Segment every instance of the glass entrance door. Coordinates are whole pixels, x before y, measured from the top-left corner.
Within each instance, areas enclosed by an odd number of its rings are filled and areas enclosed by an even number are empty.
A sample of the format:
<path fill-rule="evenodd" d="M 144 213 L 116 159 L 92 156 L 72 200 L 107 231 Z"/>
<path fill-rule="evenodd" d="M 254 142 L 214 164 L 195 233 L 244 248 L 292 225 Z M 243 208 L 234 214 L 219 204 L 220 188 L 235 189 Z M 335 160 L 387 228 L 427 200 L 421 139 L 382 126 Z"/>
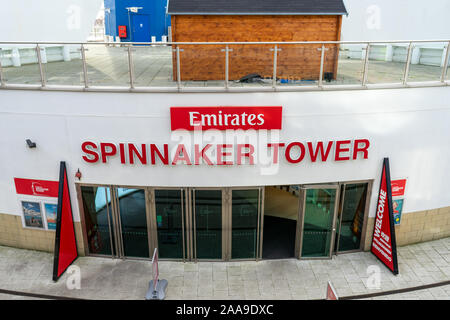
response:
<path fill-rule="evenodd" d="M 260 217 L 261 195 L 261 188 L 255 189 L 233 189 L 231 192 L 231 259 L 256 259 L 259 255 L 259 234 L 261 215 Z"/>
<path fill-rule="evenodd" d="M 90 254 L 97 255 L 103 255 L 114 256 L 115 252 L 114 231 L 112 219 L 112 210 L 110 188 L 101 186 L 82 186 L 80 189 L 82 201 L 82 210 L 84 213 L 84 222 L 87 246 Z"/>
<path fill-rule="evenodd" d="M 334 244 L 335 222 L 338 194 L 338 190 L 337 186 L 321 186 L 319 187 L 309 187 L 304 190 L 305 194 L 305 198 L 303 208 L 301 245 L 300 246 L 301 252 L 300 256 L 303 258 L 322 258 L 331 257 L 332 249 Z"/>
<path fill-rule="evenodd" d="M 185 214 L 185 200 L 186 202 L 185 190 L 179 189 L 154 189 L 154 212 L 156 216 L 157 244 L 159 258 L 166 259 L 185 259 Z"/>
<path fill-rule="evenodd" d="M 150 258 L 146 203 L 145 189 L 140 189 L 120 188 L 115 188 L 115 197 L 118 214 L 116 214 L 116 222 L 119 236 L 118 238 L 120 250 L 119 256 L 126 257 Z"/>
<path fill-rule="evenodd" d="M 223 259 L 223 205 L 223 193 L 222 189 L 195 189 L 191 191 L 192 199 L 193 220 L 194 230 L 193 236 L 194 242 L 194 255 L 195 259 L 209 259 L 207 260 Z"/>
<path fill-rule="evenodd" d="M 337 252 L 342 252 L 358 250 L 361 248 L 362 231 L 363 227 L 366 207 L 368 187 L 368 182 L 363 183 L 346 183 L 341 186 L 341 200 L 337 222 L 335 246 L 334 251 Z"/>

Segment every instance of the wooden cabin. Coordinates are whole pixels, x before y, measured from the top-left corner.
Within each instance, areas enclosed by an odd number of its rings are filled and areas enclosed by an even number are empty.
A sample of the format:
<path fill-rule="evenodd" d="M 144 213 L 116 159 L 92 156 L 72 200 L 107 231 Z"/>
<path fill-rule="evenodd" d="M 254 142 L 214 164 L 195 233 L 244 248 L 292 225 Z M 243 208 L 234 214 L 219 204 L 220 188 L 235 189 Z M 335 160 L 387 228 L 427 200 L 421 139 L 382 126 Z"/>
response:
<path fill-rule="evenodd" d="M 340 41 L 342 15 L 348 14 L 342 0 L 169 0 L 167 13 L 171 15 L 172 35 L 172 42 L 259 42 L 288 41 Z M 225 80 L 225 45 L 180 45 L 180 70 L 181 80 Z M 320 74 L 321 44 L 307 44 L 299 45 L 289 44 L 287 45 L 278 45 L 277 58 L 277 79 L 300 80 L 317 80 Z M 265 78 L 273 78 L 274 45 L 258 45 L 229 45 L 229 80 L 237 80 L 246 75 L 256 73 Z M 338 63 L 338 45 L 326 45 L 324 68 L 324 74 L 333 80 L 336 76 Z M 177 67 L 176 50 L 173 54 L 173 70 L 174 80 L 177 80 Z"/>

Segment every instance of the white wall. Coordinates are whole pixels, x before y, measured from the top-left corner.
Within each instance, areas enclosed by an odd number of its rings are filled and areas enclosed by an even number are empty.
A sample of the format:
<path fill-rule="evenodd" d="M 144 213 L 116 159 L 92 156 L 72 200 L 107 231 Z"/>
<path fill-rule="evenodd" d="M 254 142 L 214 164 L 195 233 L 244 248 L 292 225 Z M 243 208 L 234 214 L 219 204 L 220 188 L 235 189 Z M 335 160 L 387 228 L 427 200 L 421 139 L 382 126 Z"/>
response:
<path fill-rule="evenodd" d="M 417 0 L 344 0 L 349 15 L 343 18 L 342 33 L 342 40 L 353 41 L 376 40 L 414 40 L 437 39 L 450 39 L 450 24 L 449 20 L 450 6 L 450 1 L 446 0 L 433 0 L 429 1 Z"/>
<path fill-rule="evenodd" d="M 0 31 L 1 29 L 0 41 L 86 41 L 88 36 L 94 25 L 95 19 L 104 0 L 14 0 L 8 1 L 4 0 L 1 5 L 0 14 Z"/>
<path fill-rule="evenodd" d="M 82 182 L 142 186 L 251 186 L 314 183 L 374 179 L 370 216 L 374 215 L 375 206 L 383 157 L 390 157 L 392 179 L 408 178 L 404 213 L 450 206 L 450 104 L 450 89 L 444 87 L 438 88 L 371 90 L 324 92 L 173 94 L 149 94 L 52 92 L 1 90 L 0 95 L 0 212 L 21 215 L 13 181 L 14 177 L 35 179 L 58 180 L 59 161 L 66 160 L 75 219 L 79 219 L 73 176 L 79 167 L 83 175 Z M 339 162 L 312 163 L 307 159 L 298 164 L 281 163 L 275 174 L 267 174 L 261 166 L 206 166 L 122 165 L 117 157 L 106 164 L 101 163 L 89 164 L 82 160 L 81 142 L 87 140 L 102 142 L 164 143 L 175 144 L 171 137 L 169 106 L 217 106 L 221 105 L 281 105 L 283 109 L 283 128 L 280 132 L 280 142 L 368 138 L 371 142 L 368 159 Z M 28 149 L 25 142 L 28 138 L 37 143 L 37 149 Z"/>

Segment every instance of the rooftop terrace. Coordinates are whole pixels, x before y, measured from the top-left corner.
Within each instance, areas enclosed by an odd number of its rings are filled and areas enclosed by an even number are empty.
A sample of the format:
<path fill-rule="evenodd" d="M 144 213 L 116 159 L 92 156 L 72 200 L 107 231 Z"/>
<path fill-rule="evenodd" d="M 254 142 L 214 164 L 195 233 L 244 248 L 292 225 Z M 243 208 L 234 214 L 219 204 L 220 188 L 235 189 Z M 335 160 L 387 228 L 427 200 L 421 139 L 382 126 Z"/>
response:
<path fill-rule="evenodd" d="M 336 90 L 432 86 L 445 86 L 449 84 L 449 40 L 429 41 L 365 42 L 330 42 L 248 43 L 163 43 L 143 44 L 121 43 L 34 43 L 26 42 L 0 43 L 0 89 L 22 89 L 100 91 L 161 92 L 291 91 Z M 183 81 L 180 71 L 183 67 L 182 54 L 187 51 L 197 52 L 200 60 L 202 52 L 207 46 L 213 46 L 216 52 L 214 58 L 224 64 L 223 79 L 204 81 Z M 269 65 L 263 66 L 270 69 L 273 76 L 247 82 L 227 79 L 234 60 L 242 50 L 229 50 L 236 46 L 245 47 L 246 57 L 257 59 L 265 49 L 273 58 Z M 283 54 L 292 54 L 295 50 L 319 52 L 317 62 L 314 66 L 320 75 L 319 79 L 292 79 L 280 77 L 280 69 L 291 67 L 283 64 Z M 338 55 L 337 73 L 333 79 L 324 74 L 323 67 L 330 55 Z M 211 55 L 210 47 L 207 54 Z"/>

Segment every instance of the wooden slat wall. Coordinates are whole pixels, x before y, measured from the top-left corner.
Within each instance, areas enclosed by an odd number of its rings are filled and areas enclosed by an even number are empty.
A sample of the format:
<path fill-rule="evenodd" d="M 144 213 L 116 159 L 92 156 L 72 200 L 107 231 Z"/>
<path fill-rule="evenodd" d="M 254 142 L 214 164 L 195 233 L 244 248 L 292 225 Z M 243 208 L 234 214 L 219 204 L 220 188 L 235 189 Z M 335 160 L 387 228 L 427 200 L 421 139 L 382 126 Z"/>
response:
<path fill-rule="evenodd" d="M 341 16 L 196 16 L 181 16 L 172 16 L 172 30 L 174 42 L 224 42 L 247 41 L 334 41 L 340 39 Z M 221 50 L 225 46 L 179 46 L 183 50 L 180 55 L 181 80 L 223 80 L 225 72 L 225 53 Z M 315 80 L 319 78 L 321 53 L 318 49 L 322 45 L 281 45 L 278 54 L 277 67 L 277 78 L 297 80 Z M 273 77 L 273 71 L 273 45 L 254 45 L 240 46 L 236 45 L 229 47 L 234 50 L 229 54 L 229 80 L 236 80 L 249 73 L 257 73 L 264 77 Z M 336 45 L 329 45 L 324 66 L 324 72 L 333 72 L 336 77 L 338 51 Z M 175 52 L 173 58 L 174 74 L 174 80 L 176 80 L 176 60 Z"/>

